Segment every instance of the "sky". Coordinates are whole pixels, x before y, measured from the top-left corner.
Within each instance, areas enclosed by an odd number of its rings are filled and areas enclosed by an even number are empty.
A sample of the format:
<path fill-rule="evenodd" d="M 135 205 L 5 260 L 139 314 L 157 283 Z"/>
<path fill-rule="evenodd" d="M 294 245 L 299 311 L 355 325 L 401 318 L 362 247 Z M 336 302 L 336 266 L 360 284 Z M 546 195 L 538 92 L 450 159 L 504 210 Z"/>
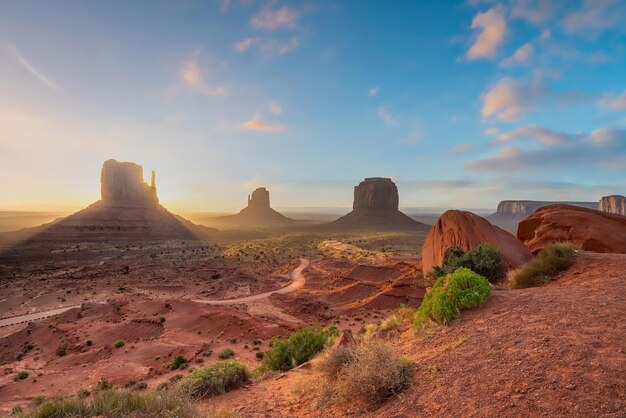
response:
<path fill-rule="evenodd" d="M 110 158 L 142 164 L 147 179 L 154 168 L 161 202 L 172 210 L 226 212 L 242 209 L 254 187 L 268 186 L 274 207 L 351 207 L 353 186 L 366 177 L 390 177 L 398 184 L 401 207 L 442 208 L 494 208 L 501 199 L 594 201 L 607 194 L 626 194 L 626 0 L 323 1 L 234 0 L 196 1 L 0 1 L 0 209 L 78 209 L 98 199 L 101 163 Z"/>

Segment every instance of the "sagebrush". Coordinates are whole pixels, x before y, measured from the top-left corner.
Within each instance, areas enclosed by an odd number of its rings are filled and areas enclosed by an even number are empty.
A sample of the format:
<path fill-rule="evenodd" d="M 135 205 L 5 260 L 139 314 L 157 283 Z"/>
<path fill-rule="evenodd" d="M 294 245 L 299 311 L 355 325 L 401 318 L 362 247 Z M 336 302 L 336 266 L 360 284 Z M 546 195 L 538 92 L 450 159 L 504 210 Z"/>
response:
<path fill-rule="evenodd" d="M 577 249 L 575 246 L 569 243 L 555 243 L 547 246 L 529 263 L 520 269 L 511 273 L 511 277 L 509 283 L 510 287 L 515 289 L 533 287 L 539 286 L 546 283 L 559 273 L 569 268 L 574 262 Z"/>
<path fill-rule="evenodd" d="M 507 271 L 506 257 L 495 247 L 484 244 L 482 244 L 471 250 L 466 251 L 461 248 L 455 247 L 449 249 L 442 265 L 434 268 L 433 273 L 436 277 L 443 277 L 454 272 L 458 269 L 463 267 L 471 270 L 486 278 L 490 281 L 496 281 L 504 278 Z"/>

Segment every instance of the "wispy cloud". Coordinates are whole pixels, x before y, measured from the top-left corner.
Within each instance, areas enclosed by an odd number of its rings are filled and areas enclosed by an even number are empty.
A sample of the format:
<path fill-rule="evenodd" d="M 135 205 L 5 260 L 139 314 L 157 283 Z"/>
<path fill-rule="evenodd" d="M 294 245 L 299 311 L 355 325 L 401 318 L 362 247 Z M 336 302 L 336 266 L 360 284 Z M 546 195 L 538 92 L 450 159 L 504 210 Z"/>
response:
<path fill-rule="evenodd" d="M 40 71 L 30 64 L 23 55 L 17 48 L 10 44 L 6 42 L 5 46 L 7 50 L 11 53 L 19 64 L 33 76 L 45 85 L 50 88 L 59 92 L 60 88 L 56 83 L 52 81 Z"/>
<path fill-rule="evenodd" d="M 521 126 L 506 132 L 500 133 L 494 143 L 498 144 L 507 143 L 517 139 L 528 138 L 541 144 L 548 146 L 563 145 L 570 141 L 576 140 L 581 134 L 567 134 L 562 132 L 558 132 L 538 125 L 529 125 L 527 126 Z"/>
<path fill-rule="evenodd" d="M 233 44 L 233 46 L 237 51 L 242 53 L 246 51 L 251 47 L 257 44 L 261 41 L 261 39 L 257 37 L 249 37 Z"/>
<path fill-rule="evenodd" d="M 368 95 L 371 97 L 377 96 L 379 92 L 380 88 L 377 86 L 370 88 L 368 92 Z"/>
<path fill-rule="evenodd" d="M 274 124 L 270 124 L 266 122 L 259 117 L 255 117 L 251 119 L 242 123 L 241 126 L 244 129 L 254 131 L 258 131 L 272 133 L 282 133 L 285 129 L 283 125 Z"/>
<path fill-rule="evenodd" d="M 423 139 L 423 133 L 419 130 L 415 130 L 417 131 L 412 132 L 405 137 L 401 140 L 402 143 L 410 145 L 414 145 L 419 142 Z"/>
<path fill-rule="evenodd" d="M 510 6 L 510 14 L 513 19 L 522 19 L 537 25 L 543 24 L 544 23 L 551 19 L 564 3 L 559 1 L 551 0 L 512 0 Z"/>
<path fill-rule="evenodd" d="M 241 53 L 243 53 L 253 48 L 257 48 L 259 52 L 265 56 L 285 55 L 296 49 L 299 45 L 299 38 L 293 35 L 290 39 L 284 40 L 269 38 L 271 39 L 264 39 L 257 37 L 244 39 L 234 44 L 233 45 L 234 49 Z"/>
<path fill-rule="evenodd" d="M 399 124 L 399 117 L 396 115 L 390 112 L 387 106 L 379 106 L 378 111 L 377 110 L 378 115 L 388 127 L 397 127 Z"/>
<path fill-rule="evenodd" d="M 291 28 L 295 27 L 299 14 L 285 6 L 283 6 L 277 9 L 273 9 L 269 7 L 263 10 L 251 18 L 250 23 L 253 28 L 273 31 L 282 28 Z"/>
<path fill-rule="evenodd" d="M 268 104 L 268 108 L 271 113 L 275 115 L 279 115 L 283 113 L 283 106 L 279 103 L 275 102 L 271 102 Z"/>
<path fill-rule="evenodd" d="M 457 154 L 464 154 L 472 151 L 475 149 L 475 145 L 471 143 L 465 143 L 467 144 L 462 144 L 455 146 L 451 148 L 452 153 Z"/>
<path fill-rule="evenodd" d="M 585 166 L 592 165 L 604 170 L 622 170 L 626 163 L 626 130 L 610 128 L 599 128 L 590 133 L 572 134 L 562 134 L 570 140 L 540 148 L 541 149 L 524 150 L 518 147 L 507 147 L 502 149 L 494 155 L 480 159 L 466 162 L 466 167 L 476 171 L 509 173 L 513 171 L 533 170 L 546 171 L 568 167 Z"/>
<path fill-rule="evenodd" d="M 504 9 L 502 5 L 498 5 L 483 13 L 479 13 L 473 18 L 471 28 L 479 31 L 474 42 L 466 54 L 466 58 L 470 60 L 481 58 L 492 58 L 496 56 L 498 47 L 503 43 L 505 38 L 508 33 L 508 28 L 504 13 Z"/>
<path fill-rule="evenodd" d="M 512 56 L 507 58 L 501 62 L 501 66 L 506 68 L 510 68 L 515 66 L 528 64 L 533 54 L 534 50 L 533 46 L 529 43 L 526 43 L 516 50 Z"/>
<path fill-rule="evenodd" d="M 598 32 L 616 27 L 621 24 L 626 20 L 626 3 L 620 0 L 584 0 L 580 8 L 566 15 L 562 22 L 562 26 L 565 32 L 586 34 Z"/>
<path fill-rule="evenodd" d="M 625 91 L 618 95 L 611 93 L 604 94 L 599 101 L 598 104 L 601 108 L 607 111 L 626 111 L 626 91 Z"/>
<path fill-rule="evenodd" d="M 184 62 L 179 71 L 180 80 L 183 86 L 190 91 L 209 96 L 223 96 L 228 94 L 227 88 L 222 86 L 209 86 L 205 80 L 205 71 L 199 66 L 197 53 L 193 57 Z"/>

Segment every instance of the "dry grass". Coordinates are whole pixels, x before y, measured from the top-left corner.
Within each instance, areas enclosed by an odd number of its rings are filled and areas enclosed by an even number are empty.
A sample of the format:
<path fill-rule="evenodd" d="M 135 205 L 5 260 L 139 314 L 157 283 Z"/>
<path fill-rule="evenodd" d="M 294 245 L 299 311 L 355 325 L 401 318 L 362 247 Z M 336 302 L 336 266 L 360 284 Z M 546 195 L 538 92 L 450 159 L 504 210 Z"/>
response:
<path fill-rule="evenodd" d="M 514 289 L 518 289 L 539 286 L 549 282 L 554 276 L 570 267 L 573 263 L 577 249 L 574 245 L 567 243 L 556 243 L 550 245 L 545 248 L 529 263 L 525 266 L 511 273 L 509 279 L 509 286 Z"/>
<path fill-rule="evenodd" d="M 327 350 L 314 360 L 313 367 L 317 370 L 322 372 L 332 379 L 335 379 L 344 365 L 350 361 L 352 357 L 352 349 L 344 346 L 337 346 L 339 347 L 334 347 Z"/>

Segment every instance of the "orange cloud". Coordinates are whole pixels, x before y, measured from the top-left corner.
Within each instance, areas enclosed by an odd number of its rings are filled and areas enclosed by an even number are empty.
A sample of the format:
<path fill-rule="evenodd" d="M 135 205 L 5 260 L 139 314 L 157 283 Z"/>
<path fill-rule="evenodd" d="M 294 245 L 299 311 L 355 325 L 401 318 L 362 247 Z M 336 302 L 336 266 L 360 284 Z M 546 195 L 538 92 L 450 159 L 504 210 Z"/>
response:
<path fill-rule="evenodd" d="M 246 121 L 241 124 L 241 127 L 248 130 L 275 133 L 279 133 L 284 131 L 284 126 L 280 125 L 273 125 L 266 122 L 261 119 L 255 118 L 250 120 Z"/>

